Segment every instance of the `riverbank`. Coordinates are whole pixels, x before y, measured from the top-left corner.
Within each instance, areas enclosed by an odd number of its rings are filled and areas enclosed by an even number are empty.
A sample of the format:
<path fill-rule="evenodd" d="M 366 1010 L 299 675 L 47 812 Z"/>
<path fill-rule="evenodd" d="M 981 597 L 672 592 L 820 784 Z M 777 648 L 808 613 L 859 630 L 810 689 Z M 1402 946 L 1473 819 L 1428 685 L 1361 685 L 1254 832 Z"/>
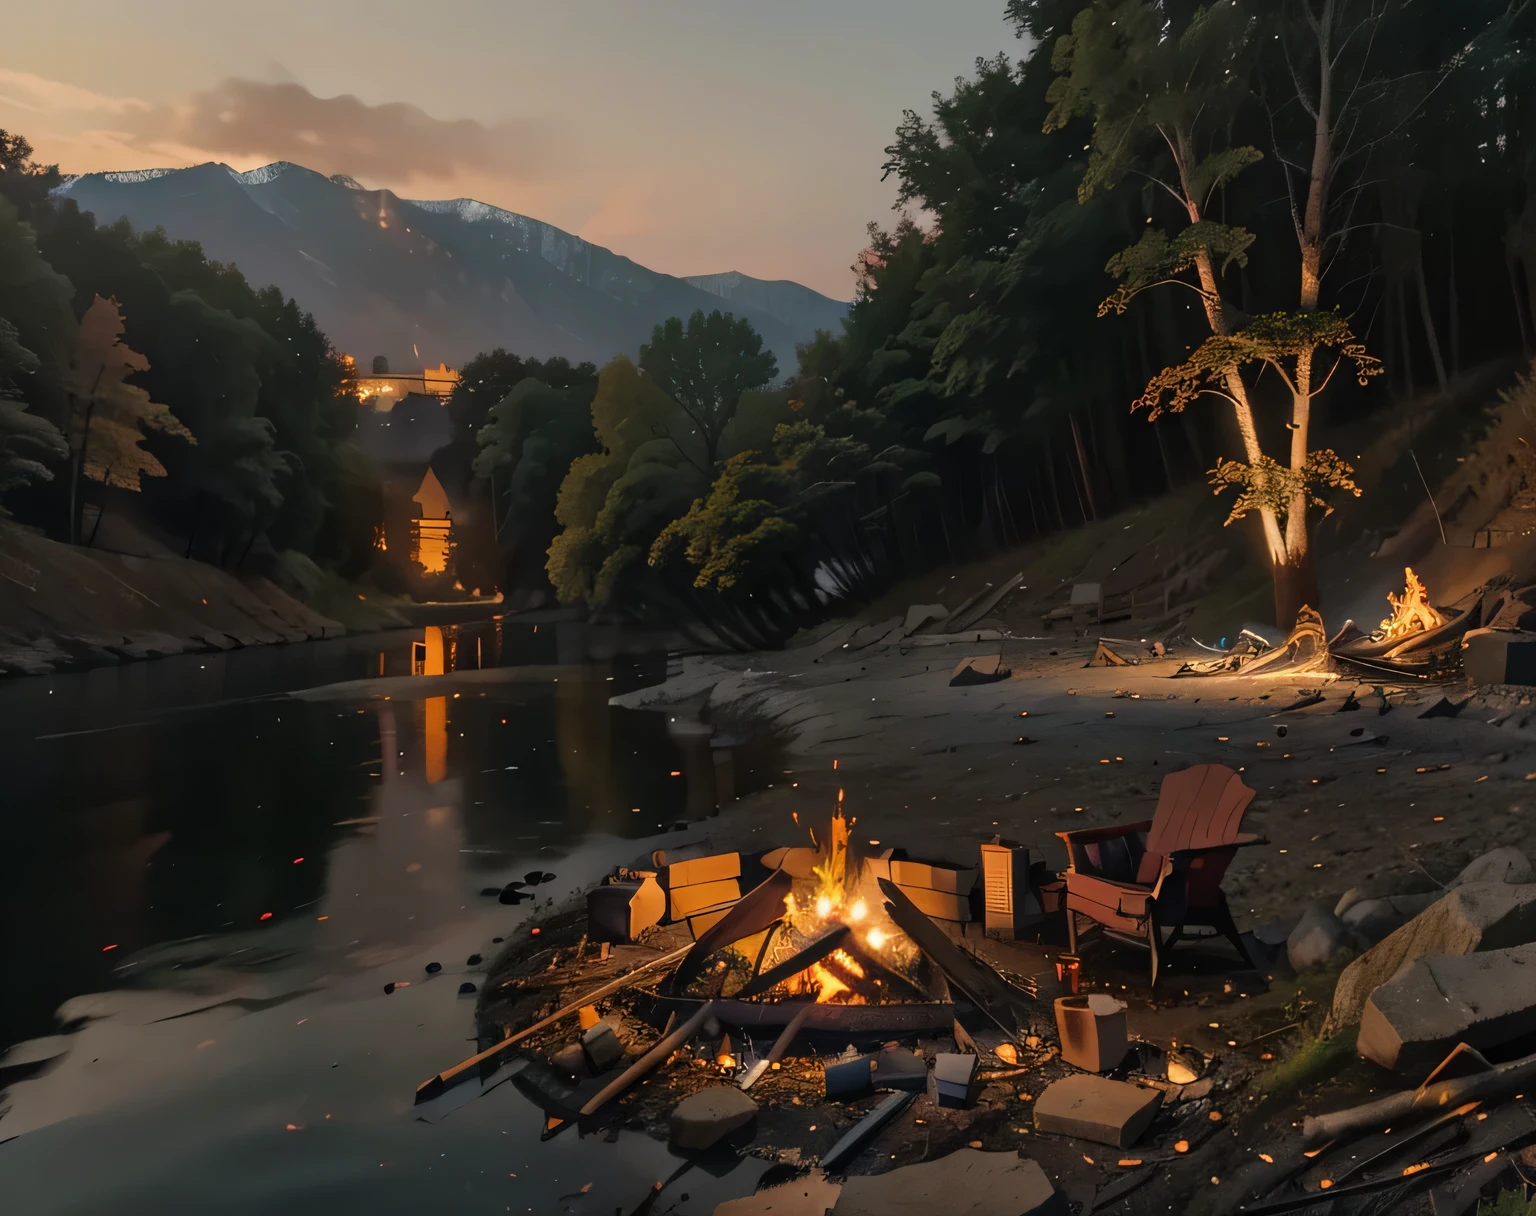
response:
<path fill-rule="evenodd" d="M 1237 677 L 1171 678 L 1194 648 L 1130 667 L 1088 667 L 1097 638 L 1013 638 L 930 647 L 843 649 L 844 631 L 801 649 L 749 659 L 690 659 L 674 681 L 613 700 L 708 720 L 721 732 L 775 730 L 784 739 L 786 783 L 722 812 L 710 831 L 716 847 L 753 850 L 798 843 L 839 804 L 854 822 L 856 846 L 904 848 L 915 856 L 975 864 L 978 845 L 999 835 L 1029 844 L 1054 872 L 1067 864 L 1057 832 L 1151 818 L 1162 776 L 1199 763 L 1226 763 L 1258 792 L 1242 824 L 1268 843 L 1240 851 L 1223 884 L 1239 927 L 1280 943 L 1308 907 L 1373 896 L 1439 892 L 1469 860 L 1503 844 L 1532 851 L 1531 814 L 1536 802 L 1536 715 L 1528 689 L 1472 689 L 1460 683 L 1377 685 L 1342 675 L 1263 679 Z M 1282 950 L 1253 974 L 1224 943 L 1169 952 L 1156 996 L 1147 987 L 1145 951 L 1099 940 L 1084 948 L 1083 985 L 1127 1002 L 1129 1036 L 1161 1050 L 1195 1047 L 1208 1061 L 1203 1095 L 1173 1108 L 1172 1123 L 1138 1155 L 1156 1163 L 1137 1175 L 1135 1194 L 1104 1211 L 1236 1212 L 1271 1160 L 1295 1160 L 1302 1115 L 1354 1106 L 1395 1081 L 1355 1055 L 1353 1035 L 1316 1039 L 1337 972 L 1296 975 Z M 895 1123 L 850 1172 L 877 1172 L 941 1155 L 965 1143 L 1033 1158 L 1068 1197 L 1125 1192 L 1126 1163 L 1083 1154 L 1081 1142 L 1032 1134 L 1032 1101 L 1052 1074 L 1047 1058 L 1016 1083 L 986 1092 L 963 1133 L 938 1138 L 928 1109 Z M 842 1130 L 814 1105 L 770 1127 L 753 1147 L 787 1162 L 796 1143 L 823 1152 Z M 996 655 L 1011 675 L 993 684 L 950 687 L 951 673 L 963 658 Z M 1456 716 L 1421 716 L 1444 697 L 1462 707 Z"/>
<path fill-rule="evenodd" d="M 240 577 L 204 563 L 172 557 L 140 557 L 60 544 L 16 526 L 0 523 L 0 675 L 38 675 L 192 652 L 222 651 L 238 647 L 339 637 L 348 631 L 344 625 L 311 609 L 263 577 Z"/>

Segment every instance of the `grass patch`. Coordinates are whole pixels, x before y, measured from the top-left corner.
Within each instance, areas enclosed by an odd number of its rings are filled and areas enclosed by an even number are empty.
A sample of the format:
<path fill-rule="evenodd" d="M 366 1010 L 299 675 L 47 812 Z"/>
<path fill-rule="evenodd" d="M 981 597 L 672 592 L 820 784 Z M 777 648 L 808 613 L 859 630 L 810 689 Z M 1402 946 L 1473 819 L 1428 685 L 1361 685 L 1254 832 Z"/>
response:
<path fill-rule="evenodd" d="M 1496 1198 L 1479 1202 L 1476 1216 L 1536 1216 L 1536 1202 L 1527 1198 L 1524 1189 L 1502 1190 Z"/>
<path fill-rule="evenodd" d="M 1289 1053 L 1255 1078 L 1254 1087 L 1269 1099 L 1289 1097 L 1306 1087 L 1334 1076 L 1354 1059 L 1353 1045 L 1350 1036 L 1325 1036 L 1320 1033 L 1307 1032 Z"/>

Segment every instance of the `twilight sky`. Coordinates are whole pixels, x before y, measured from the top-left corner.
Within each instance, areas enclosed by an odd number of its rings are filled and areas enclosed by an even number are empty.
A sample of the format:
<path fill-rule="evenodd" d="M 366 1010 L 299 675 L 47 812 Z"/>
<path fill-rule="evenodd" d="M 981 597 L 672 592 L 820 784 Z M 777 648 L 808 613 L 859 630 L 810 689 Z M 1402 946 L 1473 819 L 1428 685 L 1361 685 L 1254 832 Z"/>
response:
<path fill-rule="evenodd" d="M 213 159 L 244 169 L 283 158 L 418 198 L 470 196 L 553 223 L 667 273 L 686 274 L 736 269 L 763 278 L 792 278 L 839 298 L 848 298 L 867 220 L 891 221 L 892 184 L 880 182 L 880 164 L 903 107 L 928 112 L 930 93 L 970 70 L 976 56 L 1023 50 L 1002 17 L 1004 0 L 323 0 L 132 0 L 74 0 L 68 5 L 15 5 L 0 52 L 0 127 L 23 133 L 66 172 L 183 165 Z"/>

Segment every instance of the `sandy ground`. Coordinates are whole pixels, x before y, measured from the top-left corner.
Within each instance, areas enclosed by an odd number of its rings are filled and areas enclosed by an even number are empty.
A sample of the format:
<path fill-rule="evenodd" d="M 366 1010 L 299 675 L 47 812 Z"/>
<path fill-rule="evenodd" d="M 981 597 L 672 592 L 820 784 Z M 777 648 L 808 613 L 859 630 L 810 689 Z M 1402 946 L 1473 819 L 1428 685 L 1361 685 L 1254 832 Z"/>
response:
<path fill-rule="evenodd" d="M 1086 668 L 1093 644 L 1066 638 L 834 652 L 818 660 L 815 646 L 765 657 L 691 660 L 669 691 L 689 695 L 673 712 L 704 715 L 738 733 L 750 724 L 784 733 L 795 790 L 767 790 L 728 822 L 746 843 L 794 836 L 775 809 L 823 796 L 828 815 L 841 788 L 846 812 L 860 819 L 858 835 L 898 843 L 914 854 L 975 861 L 975 845 L 997 834 L 1039 847 L 1055 869 L 1066 863 L 1056 832 L 1152 816 L 1162 775 L 1195 764 L 1219 762 L 1237 769 L 1258 792 L 1243 824 L 1270 844 L 1241 852 L 1225 883 L 1241 929 L 1298 915 L 1309 901 L 1335 902 L 1350 887 L 1371 895 L 1430 890 L 1453 877 L 1467 859 L 1502 844 L 1529 847 L 1536 799 L 1536 711 L 1518 690 L 1476 696 L 1456 718 L 1420 718 L 1443 695 L 1462 702 L 1472 691 L 1460 685 L 1403 684 L 1390 689 L 1387 713 L 1373 681 L 1341 676 L 1171 678 L 1187 654 L 1125 668 Z M 962 657 L 1000 652 L 1012 678 L 990 685 L 951 688 L 949 674 Z M 664 685 L 623 699 L 660 704 L 670 693 Z M 1323 701 L 1298 711 L 1285 709 L 1310 691 L 1322 691 Z M 1341 713 L 1353 694 L 1359 709 Z"/>

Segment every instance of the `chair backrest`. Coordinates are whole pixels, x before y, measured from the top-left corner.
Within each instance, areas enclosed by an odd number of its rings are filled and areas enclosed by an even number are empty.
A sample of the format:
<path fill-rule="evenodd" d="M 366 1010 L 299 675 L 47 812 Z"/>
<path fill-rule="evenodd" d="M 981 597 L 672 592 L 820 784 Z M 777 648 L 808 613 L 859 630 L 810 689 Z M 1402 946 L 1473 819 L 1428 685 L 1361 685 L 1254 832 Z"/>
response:
<path fill-rule="evenodd" d="M 1225 765 L 1207 764 L 1169 774 L 1162 783 L 1159 800 L 1147 841 L 1147 852 L 1165 857 L 1181 849 L 1209 847 L 1233 842 L 1238 836 L 1242 818 L 1256 791 L 1245 785 L 1237 773 Z"/>

